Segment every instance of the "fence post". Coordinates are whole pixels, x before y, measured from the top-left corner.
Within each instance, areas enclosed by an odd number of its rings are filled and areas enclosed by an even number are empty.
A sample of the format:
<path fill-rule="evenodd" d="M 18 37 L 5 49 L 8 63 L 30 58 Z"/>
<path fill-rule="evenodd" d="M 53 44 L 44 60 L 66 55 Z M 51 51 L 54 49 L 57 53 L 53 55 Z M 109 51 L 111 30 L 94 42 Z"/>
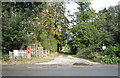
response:
<path fill-rule="evenodd" d="M 38 47 L 38 56 L 42 57 L 43 49 L 43 47 Z"/>
<path fill-rule="evenodd" d="M 8 58 L 13 58 L 13 53 L 9 51 L 9 55 L 10 57 Z"/>
<path fill-rule="evenodd" d="M 43 50 L 42 56 L 47 56 L 47 50 Z"/>
<path fill-rule="evenodd" d="M 36 57 L 38 54 L 38 47 L 36 43 L 35 47 Z"/>

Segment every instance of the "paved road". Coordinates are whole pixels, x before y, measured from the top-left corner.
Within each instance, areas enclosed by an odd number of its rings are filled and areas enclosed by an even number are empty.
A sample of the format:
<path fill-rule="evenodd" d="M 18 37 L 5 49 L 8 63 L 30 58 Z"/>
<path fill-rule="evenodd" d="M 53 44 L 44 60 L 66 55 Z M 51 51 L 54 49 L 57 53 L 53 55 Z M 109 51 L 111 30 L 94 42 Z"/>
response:
<path fill-rule="evenodd" d="M 4 76 L 118 76 L 118 65 L 104 65 L 100 64 L 102 65 L 87 66 L 83 66 L 67 65 L 37 65 L 33 64 L 35 65 L 10 65 L 2 66 L 3 69 L 2 74 Z"/>

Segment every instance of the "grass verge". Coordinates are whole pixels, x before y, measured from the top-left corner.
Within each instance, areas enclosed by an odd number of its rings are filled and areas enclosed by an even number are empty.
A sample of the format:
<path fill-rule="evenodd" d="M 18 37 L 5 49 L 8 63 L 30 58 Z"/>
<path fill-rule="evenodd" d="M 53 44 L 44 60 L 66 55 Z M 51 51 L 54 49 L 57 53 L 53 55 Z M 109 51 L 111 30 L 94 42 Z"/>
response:
<path fill-rule="evenodd" d="M 43 62 L 47 62 L 53 60 L 53 59 L 48 58 L 50 59 L 46 58 L 42 57 L 44 58 L 41 57 L 32 57 L 31 59 L 21 58 L 11 59 L 7 61 L 2 61 L 2 65 L 13 65 L 26 64 L 31 64 Z"/>
<path fill-rule="evenodd" d="M 21 58 L 11 59 L 6 61 L 2 61 L 2 65 L 13 65 L 26 64 L 32 64 L 46 62 L 51 61 L 56 57 L 60 56 L 62 54 L 56 53 L 52 53 L 50 54 L 46 57 L 33 57 L 30 59 L 25 58 Z"/>
<path fill-rule="evenodd" d="M 85 59 L 93 62 L 97 62 L 99 61 L 95 61 L 90 59 L 80 57 L 77 55 L 72 55 L 73 57 L 78 58 Z"/>

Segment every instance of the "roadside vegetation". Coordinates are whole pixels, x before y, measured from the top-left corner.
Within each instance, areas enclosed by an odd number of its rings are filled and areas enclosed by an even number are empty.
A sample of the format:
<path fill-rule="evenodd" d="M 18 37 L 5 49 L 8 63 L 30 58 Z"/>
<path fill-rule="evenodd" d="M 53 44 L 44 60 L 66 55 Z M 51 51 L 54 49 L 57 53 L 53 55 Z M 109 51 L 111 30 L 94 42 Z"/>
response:
<path fill-rule="evenodd" d="M 31 59 L 23 58 L 10 59 L 6 61 L 4 61 L 3 60 L 2 65 L 13 65 L 26 64 L 33 64 L 43 62 L 47 62 L 53 60 L 49 58 L 50 59 L 39 57 L 32 57 Z"/>
<path fill-rule="evenodd" d="M 2 65 L 14 65 L 27 64 L 33 64 L 38 63 L 47 62 L 52 60 L 56 57 L 60 56 L 60 54 L 52 53 L 48 56 L 46 57 L 37 57 L 39 56 L 35 57 L 30 58 L 32 59 L 23 58 L 19 57 L 20 58 L 14 58 L 10 59 L 8 55 L 3 55 L 3 58 Z"/>
<path fill-rule="evenodd" d="M 68 9 L 67 12 L 65 6 L 66 3 L 62 2 L 55 2 L 51 3 L 47 2 L 15 2 L 5 2 L 1 4 L 0 5 L 2 9 L 0 7 L 0 9 L 2 13 L 2 24 L 2 43 L 3 41 L 2 50 L 3 55 L 2 57 L 3 61 L 5 61 L 11 64 L 11 61 L 16 61 L 16 62 L 12 64 L 17 64 L 17 60 L 20 64 L 19 60 L 24 62 L 21 62 L 22 64 L 26 64 L 24 61 L 26 60 L 24 59 L 18 59 L 12 60 L 14 59 L 9 59 L 8 53 L 9 51 L 18 50 L 25 50 L 27 45 L 34 44 L 34 43 L 38 45 L 38 46 L 42 46 L 43 48 L 51 53 L 53 53 L 57 52 L 62 54 L 66 54 L 63 56 L 67 56 L 68 54 L 73 55 L 77 57 L 83 58 L 103 63 L 108 64 L 116 64 L 120 63 L 120 35 L 119 37 L 120 31 L 120 5 L 112 6 L 111 6 L 107 9 L 105 8 L 97 13 L 96 14 L 95 10 L 90 7 L 91 3 L 89 1 L 85 2 L 75 2 L 79 5 L 78 10 L 80 10 L 75 13 L 75 16 L 70 14 Z M 35 61 L 37 58 L 42 61 L 46 61 L 48 59 L 42 59 L 39 57 L 35 57 L 31 60 L 30 61 L 29 59 L 27 63 L 34 63 L 39 61 Z M 72 18 L 72 20 L 69 20 L 65 14 L 65 12 L 68 16 Z M 102 46 L 106 46 L 106 49 L 102 50 Z M 52 56 L 52 54 L 48 56 L 54 57 L 54 54 Z M 59 54 L 55 55 L 55 56 L 59 56 Z M 32 61 L 34 62 L 29 62 Z"/>

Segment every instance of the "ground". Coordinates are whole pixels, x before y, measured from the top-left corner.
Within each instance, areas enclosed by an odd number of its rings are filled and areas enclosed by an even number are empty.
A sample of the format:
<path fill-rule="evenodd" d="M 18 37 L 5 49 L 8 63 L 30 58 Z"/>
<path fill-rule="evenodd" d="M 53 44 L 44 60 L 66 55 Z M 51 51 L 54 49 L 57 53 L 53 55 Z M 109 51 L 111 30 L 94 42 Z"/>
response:
<path fill-rule="evenodd" d="M 66 57 L 65 58 L 62 54 L 61 56 L 54 58 L 54 60 L 48 62 L 40 63 L 35 63 L 38 64 L 44 64 L 42 65 L 51 64 L 51 65 L 53 64 L 66 65 L 70 65 L 77 64 L 80 65 L 78 64 L 88 65 L 101 64 L 96 62 L 91 62 L 91 61 L 79 58 L 76 58 L 69 55 Z"/>
<path fill-rule="evenodd" d="M 89 61 L 84 59 L 76 58 L 75 58 L 71 56 L 70 55 L 65 57 L 62 55 L 57 57 L 52 58 L 53 60 L 54 58 L 54 60 L 47 62 L 40 63 L 30 64 L 14 65 L 3 65 L 2 68 L 2 75 L 5 76 L 118 76 L 118 65 L 110 65 L 102 64 L 94 62 Z M 52 59 L 50 58 L 52 57 L 45 57 L 50 59 Z"/>

